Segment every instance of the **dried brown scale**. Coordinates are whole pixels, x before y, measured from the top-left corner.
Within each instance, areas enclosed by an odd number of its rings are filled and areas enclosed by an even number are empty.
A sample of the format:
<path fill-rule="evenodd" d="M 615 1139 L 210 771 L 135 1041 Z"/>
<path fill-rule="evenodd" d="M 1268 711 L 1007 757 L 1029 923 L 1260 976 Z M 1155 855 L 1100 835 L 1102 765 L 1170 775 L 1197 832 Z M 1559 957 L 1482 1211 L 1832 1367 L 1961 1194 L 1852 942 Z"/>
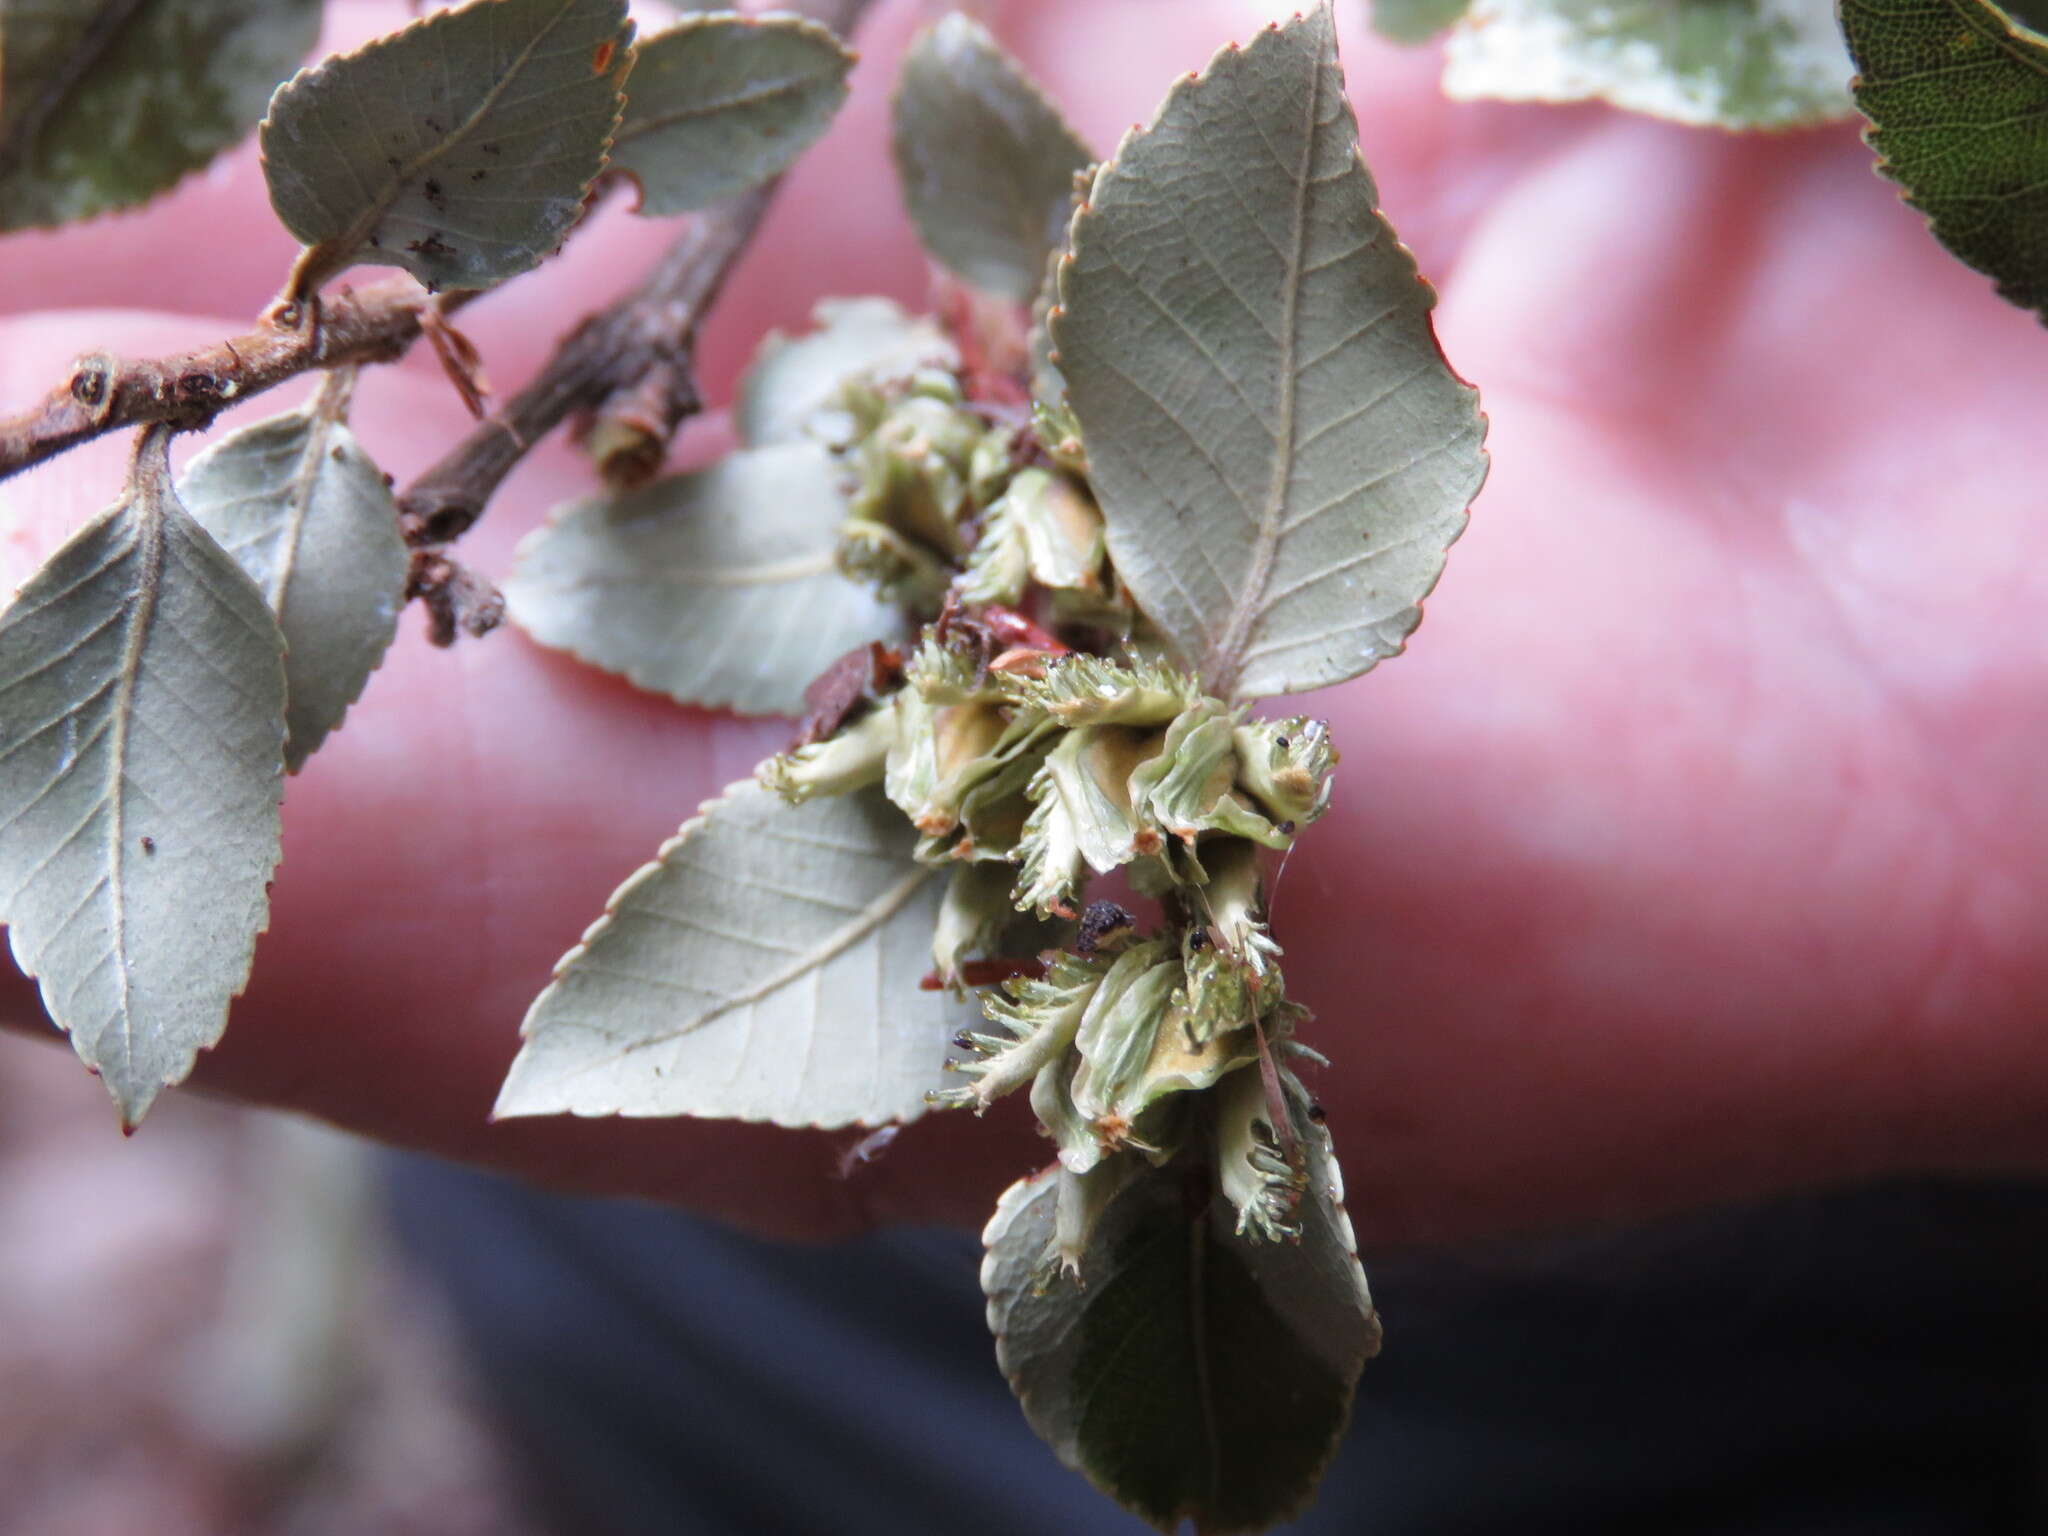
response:
<path fill-rule="evenodd" d="M 805 714 L 794 745 L 799 746 L 821 741 L 839 730 L 865 703 L 875 701 L 896 687 L 903 680 L 903 652 L 875 641 L 852 649 L 835 660 L 804 689 Z"/>
<path fill-rule="evenodd" d="M 478 639 L 499 626 L 505 617 L 505 599 L 494 585 L 436 550 L 415 550 L 405 590 L 407 600 L 419 600 L 428 612 L 430 642 L 438 647 L 449 648 L 462 633 Z"/>

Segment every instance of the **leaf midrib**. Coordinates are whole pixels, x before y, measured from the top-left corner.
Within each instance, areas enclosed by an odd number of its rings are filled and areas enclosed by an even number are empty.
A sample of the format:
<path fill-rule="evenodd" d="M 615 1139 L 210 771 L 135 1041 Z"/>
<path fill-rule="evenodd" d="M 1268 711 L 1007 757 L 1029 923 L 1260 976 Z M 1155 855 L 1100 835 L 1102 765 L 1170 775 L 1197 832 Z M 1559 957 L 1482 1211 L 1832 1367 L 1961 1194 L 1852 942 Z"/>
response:
<path fill-rule="evenodd" d="M 614 137 L 615 150 L 624 147 L 643 136 L 682 123 L 731 111 L 741 110 L 781 97 L 801 94 L 832 74 L 830 68 L 787 78 L 768 86 L 694 105 L 688 105 L 661 112 L 650 111 L 646 117 L 634 118 L 630 106 Z"/>
<path fill-rule="evenodd" d="M 144 487 L 136 497 L 139 571 L 131 610 L 123 639 L 109 739 L 105 795 L 109 811 L 108 876 L 110 944 L 118 969 L 120 1033 L 124 1060 L 132 1067 L 134 1056 L 134 1012 L 126 924 L 125 856 L 126 846 L 125 787 L 128 777 L 129 731 L 142 660 L 157 611 L 166 553 L 167 512 L 161 487 Z M 157 472 L 167 478 L 169 473 L 161 438 L 157 439 Z M 138 457 L 137 476 L 147 474 Z"/>
<path fill-rule="evenodd" d="M 488 90 L 475 108 L 435 143 L 391 173 L 384 190 L 373 199 L 370 207 L 338 235 L 322 241 L 303 254 L 290 291 L 306 291 L 337 269 L 330 266 L 338 251 L 342 257 L 351 256 L 366 240 L 415 178 L 459 147 L 523 71 L 534 53 L 574 8 L 579 0 L 562 0 L 553 16 L 524 46 Z M 436 19 L 461 15 L 460 10 L 439 12 L 425 24 L 431 27 Z"/>
<path fill-rule="evenodd" d="M 1274 454 L 1267 492 L 1255 533 L 1248 572 L 1222 634 L 1212 644 L 1201 670 L 1224 697 L 1233 695 L 1251 631 L 1259 616 L 1275 565 L 1299 428 L 1296 405 L 1299 305 L 1307 231 L 1307 215 L 1320 104 L 1324 87 L 1324 62 L 1319 55 L 1314 64 L 1299 162 L 1294 179 L 1293 221 L 1283 293 L 1281 325 L 1282 351 Z"/>
<path fill-rule="evenodd" d="M 782 584 L 821 576 L 836 569 L 836 557 L 832 549 L 819 553 L 777 562 L 727 567 L 713 567 L 656 563 L 626 571 L 590 572 L 559 581 L 539 581 L 560 591 L 584 588 L 637 587 L 671 584 L 710 588 Z"/>
<path fill-rule="evenodd" d="M 702 1028 L 732 1012 L 751 1005 L 819 969 L 888 922 L 934 877 L 935 870 L 920 865 L 865 904 L 858 915 L 817 945 L 753 987 L 725 999 L 677 1027 L 629 1044 L 618 1053 L 623 1057 L 655 1045 L 667 1043 Z"/>

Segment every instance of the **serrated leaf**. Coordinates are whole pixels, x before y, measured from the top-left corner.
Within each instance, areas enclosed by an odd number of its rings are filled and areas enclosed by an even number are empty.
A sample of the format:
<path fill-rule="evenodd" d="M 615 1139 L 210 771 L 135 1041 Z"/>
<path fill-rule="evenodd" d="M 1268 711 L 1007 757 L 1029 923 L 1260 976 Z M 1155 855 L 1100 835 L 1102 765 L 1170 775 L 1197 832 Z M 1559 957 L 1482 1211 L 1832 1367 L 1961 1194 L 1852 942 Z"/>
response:
<path fill-rule="evenodd" d="M 782 172 L 823 133 L 845 98 L 853 56 L 827 28 L 795 16 L 709 15 L 693 18 L 638 44 L 624 113 L 611 151 L 612 164 L 632 175 L 641 189 L 640 213 L 657 216 L 681 214 L 748 190 Z"/>
<path fill-rule="evenodd" d="M 1848 88 L 1851 69 L 1830 0 L 1475 0 L 1447 46 L 1444 88 L 1454 98 L 1554 101 L 1603 100 L 1623 108 L 1688 124 L 1743 129 L 1783 129 L 1847 117 L 1851 110 Z"/>
<path fill-rule="evenodd" d="M 301 297 L 349 266 L 364 262 L 401 266 L 430 288 L 482 289 L 533 266 L 553 251 L 581 215 L 586 191 L 602 167 L 623 102 L 621 85 L 633 58 L 624 0 L 475 0 L 459 8 L 433 13 L 352 53 L 330 57 L 280 87 L 260 130 L 272 207 L 305 249 L 292 273 L 288 296 Z"/>
<path fill-rule="evenodd" d="M 753 446 L 811 440 L 813 423 L 849 377 L 865 374 L 885 379 L 908 375 L 925 366 L 950 369 L 958 365 L 957 349 L 928 316 L 909 317 L 893 300 L 877 297 L 820 300 L 811 312 L 815 330 L 792 338 L 771 331 L 741 380 L 734 412 L 741 441 Z"/>
<path fill-rule="evenodd" d="M 845 505 L 834 461 L 819 444 L 795 443 L 736 452 L 706 469 L 657 481 L 637 491 L 574 502 L 523 541 L 504 589 L 511 617 L 534 638 L 684 702 L 757 713 L 801 714 L 804 688 L 835 659 L 868 640 L 901 638 L 908 628 L 903 616 L 839 573 L 834 556 Z"/>
<path fill-rule="evenodd" d="M 1056 247 L 1048 256 L 1043 280 L 1033 298 L 1027 345 L 1030 393 L 1038 406 L 1055 410 L 1065 407 L 1065 382 L 1057 367 L 1049 325 L 1051 311 L 1057 303 L 1059 267 L 1064 255 L 1064 247 Z"/>
<path fill-rule="evenodd" d="M 320 0 L 0 0 L 0 231 L 49 226 L 142 202 L 206 163 L 254 127 L 278 82 L 293 70 L 317 40 Z"/>
<path fill-rule="evenodd" d="M 1029 302 L 1045 271 L 1047 256 L 1059 243 L 1076 173 L 1095 158 L 1038 87 L 979 24 L 956 11 L 916 39 L 904 61 L 894 109 L 893 146 L 904 198 L 926 249 L 935 259 L 971 284 L 1020 303 Z"/>
<path fill-rule="evenodd" d="M 1253 697 L 1320 687 L 1357 674 L 1402 648 L 1486 473 L 1476 396 L 1444 363 L 1428 318 L 1435 297 L 1375 207 L 1377 191 L 1359 156 L 1326 7 L 1219 54 L 1205 73 L 1175 85 L 1152 128 L 1129 134 L 1076 218 L 1052 332 L 1118 573 L 1143 609 L 1219 695 Z"/>
<path fill-rule="evenodd" d="M 1427 42 L 1457 22 L 1470 7 L 1472 0 L 1371 0 L 1371 22 L 1375 32 L 1397 43 L 1412 45 Z"/>
<path fill-rule="evenodd" d="M 340 722 L 380 663 L 396 632 L 410 560 L 397 526 L 397 507 L 386 480 L 343 422 L 337 393 L 238 430 L 192 459 L 180 487 L 180 496 L 196 518 L 257 582 L 287 642 L 287 769 L 294 773 Z"/>
<path fill-rule="evenodd" d="M 1170 1532 L 1189 1519 L 1201 1534 L 1263 1530 L 1306 1506 L 1345 1426 L 1357 1377 L 1380 1338 L 1326 1135 L 1300 1118 L 1310 1174 L 1299 1243 L 1252 1243 L 1234 1235 L 1235 1209 L 1206 1187 L 1206 1173 L 1183 1156 L 1161 1169 L 1139 1168 L 1094 1221 L 1076 1279 L 1052 1274 L 1059 1187 L 1071 1174 L 1045 1173 L 1007 1190 L 984 1234 L 983 1286 L 1000 1362 L 1035 1431 L 1069 1464 L 1137 1515 Z"/>
<path fill-rule="evenodd" d="M 911 859 L 916 834 L 877 788 L 791 807 L 758 783 L 747 780 L 711 803 L 620 889 L 532 1006 L 521 1030 L 526 1041 L 508 1076 L 494 1113 L 713 1117 L 824 1127 L 909 1120 L 926 1111 L 925 1093 L 942 1087 L 950 1038 L 972 1014 L 944 993 L 920 991 L 944 880 Z"/>
<path fill-rule="evenodd" d="M 164 455 L 165 433 L 153 433 L 139 453 L 129 492 L 64 544 L 0 615 L 0 908 L 16 963 L 38 981 L 45 1009 L 107 1086 L 125 1125 L 134 1126 L 162 1087 L 184 1079 L 200 1050 L 221 1038 L 229 1002 L 247 980 L 255 938 L 267 919 L 267 884 L 278 861 L 285 703 L 282 638 L 257 586 L 175 500 Z"/>
<path fill-rule="evenodd" d="M 1855 102 L 1872 123 L 1868 136 L 1884 174 L 1903 186 L 1907 201 L 1927 215 L 1934 234 L 1960 260 L 1993 278 L 2002 297 L 2048 320 L 2048 104 L 2048 38 L 1983 0 L 1843 0 L 1842 21 L 1860 73 Z"/>

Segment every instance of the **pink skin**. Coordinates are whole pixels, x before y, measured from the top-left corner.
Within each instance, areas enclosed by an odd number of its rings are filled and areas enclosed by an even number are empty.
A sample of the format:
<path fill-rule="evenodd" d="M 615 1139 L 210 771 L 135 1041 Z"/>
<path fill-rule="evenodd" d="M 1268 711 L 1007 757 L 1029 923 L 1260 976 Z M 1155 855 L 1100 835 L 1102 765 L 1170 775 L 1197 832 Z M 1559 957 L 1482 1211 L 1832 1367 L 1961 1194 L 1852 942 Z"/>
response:
<path fill-rule="evenodd" d="M 1496 467 L 1410 657 L 1318 700 L 1346 754 L 1332 814 L 1305 838 L 1277 894 L 1291 989 L 1322 1016 L 1308 1036 L 1337 1063 L 1315 1081 L 1346 1158 L 1354 1215 L 1375 1247 L 1585 1225 L 1890 1172 L 2048 1169 L 2048 642 L 2048 538 L 2036 505 L 2048 480 L 2048 336 L 1938 249 L 1845 127 L 1761 139 L 1681 130 L 1589 108 L 1453 106 L 1434 93 L 1434 55 L 1378 47 L 1343 5 L 1347 66 L 1385 204 L 1439 286 L 1445 350 L 1484 391 Z M 291 786 L 273 923 L 225 1045 L 202 1060 L 202 1083 L 569 1187 L 671 1199 L 774 1231 L 826 1235 L 887 1219 L 980 1220 L 1000 1185 L 1043 1159 L 1021 1108 L 920 1122 L 874 1165 L 834 1178 L 841 1136 L 696 1122 L 484 1121 L 525 1004 L 610 891 L 700 800 L 741 775 L 784 729 L 678 709 L 507 634 L 435 654 L 414 620 L 344 729 Z M 150 351 L 226 333 L 259 308 L 288 263 L 249 151 L 142 213 L 0 248 L 0 406 L 25 404 L 87 344 Z M 800 168 L 708 335 L 706 385 L 717 400 L 763 327 L 799 324 L 816 294 L 880 290 L 918 301 L 924 281 L 884 167 L 884 86 L 918 6 L 884 3 L 842 125 Z M 1247 20 L 1242 0 L 1205 4 L 1016 6 L 1009 34 L 1101 147 Z M 607 209 L 555 271 L 482 302 L 464 318 L 501 389 L 523 381 L 577 309 L 620 285 L 668 232 Z M 456 399 L 424 358 L 365 378 L 357 421 L 373 453 L 403 479 L 463 426 Z M 40 551 L 112 495 L 120 447 L 108 444 L 0 490 L 18 517 L 0 560 Z M 514 538 L 589 479 L 571 451 L 551 443 L 513 481 L 461 557 L 502 573 Z M 333 45 L 395 23 L 400 5 L 335 6 Z M 10 976 L 0 1006 L 32 1020 L 32 989 Z M 700 423 L 685 451 L 700 458 L 723 439 Z M 112 299 L 160 311 L 71 309 Z"/>

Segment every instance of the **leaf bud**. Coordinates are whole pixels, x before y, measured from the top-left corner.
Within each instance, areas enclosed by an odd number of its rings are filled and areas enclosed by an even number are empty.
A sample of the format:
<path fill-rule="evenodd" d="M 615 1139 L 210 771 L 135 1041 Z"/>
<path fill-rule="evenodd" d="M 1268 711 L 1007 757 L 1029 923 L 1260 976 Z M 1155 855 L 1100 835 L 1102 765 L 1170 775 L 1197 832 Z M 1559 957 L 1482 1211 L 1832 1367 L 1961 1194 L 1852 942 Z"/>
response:
<path fill-rule="evenodd" d="M 1005 1032 L 971 1036 L 978 1057 L 954 1063 L 954 1069 L 976 1079 L 971 1086 L 934 1091 L 926 1097 L 933 1105 L 974 1108 L 980 1114 L 993 1102 L 1036 1078 L 1043 1070 L 1058 1063 L 1069 1051 L 1090 1001 L 1108 969 L 1108 963 L 1063 954 L 1041 978 L 1022 976 L 1010 979 L 983 998 L 983 1014 Z"/>
<path fill-rule="evenodd" d="M 1194 677 L 1171 666 L 1153 662 L 1123 663 L 1082 653 L 1072 653 L 1048 666 L 1043 679 L 1018 679 L 1009 688 L 1013 699 L 1042 711 L 1062 726 L 1114 725 L 1137 726 L 1167 725 L 1202 697 Z"/>
<path fill-rule="evenodd" d="M 1066 912 L 1079 889 L 1083 865 L 1103 874 L 1131 860 L 1141 849 L 1141 829 L 1132 812 L 1130 785 L 1136 767 L 1159 749 L 1162 733 L 1117 726 L 1090 726 L 1065 732 L 1026 788 L 1032 807 L 1019 848 L 1023 870 L 1017 895 L 1018 908 Z"/>
<path fill-rule="evenodd" d="M 1284 720 L 1256 720 L 1238 726 L 1236 737 L 1239 760 L 1238 786 L 1277 823 L 1303 826 L 1319 818 L 1327 808 L 1337 754 L 1331 745 L 1327 722 L 1297 717 Z"/>
<path fill-rule="evenodd" d="M 1246 1069 L 1229 1075 L 1219 1084 L 1215 1096 L 1216 1164 L 1220 1191 L 1238 1211 L 1237 1234 L 1259 1241 L 1292 1241 L 1300 1238 L 1299 1207 L 1308 1182 L 1304 1171 L 1289 1159 L 1272 1124 L 1273 1114 L 1261 1072 Z"/>
<path fill-rule="evenodd" d="M 767 759 L 757 770 L 759 781 L 794 806 L 816 796 L 842 795 L 882 780 L 889 750 L 897 736 L 896 709 L 898 695 L 871 709 L 827 739 L 801 746 Z"/>

